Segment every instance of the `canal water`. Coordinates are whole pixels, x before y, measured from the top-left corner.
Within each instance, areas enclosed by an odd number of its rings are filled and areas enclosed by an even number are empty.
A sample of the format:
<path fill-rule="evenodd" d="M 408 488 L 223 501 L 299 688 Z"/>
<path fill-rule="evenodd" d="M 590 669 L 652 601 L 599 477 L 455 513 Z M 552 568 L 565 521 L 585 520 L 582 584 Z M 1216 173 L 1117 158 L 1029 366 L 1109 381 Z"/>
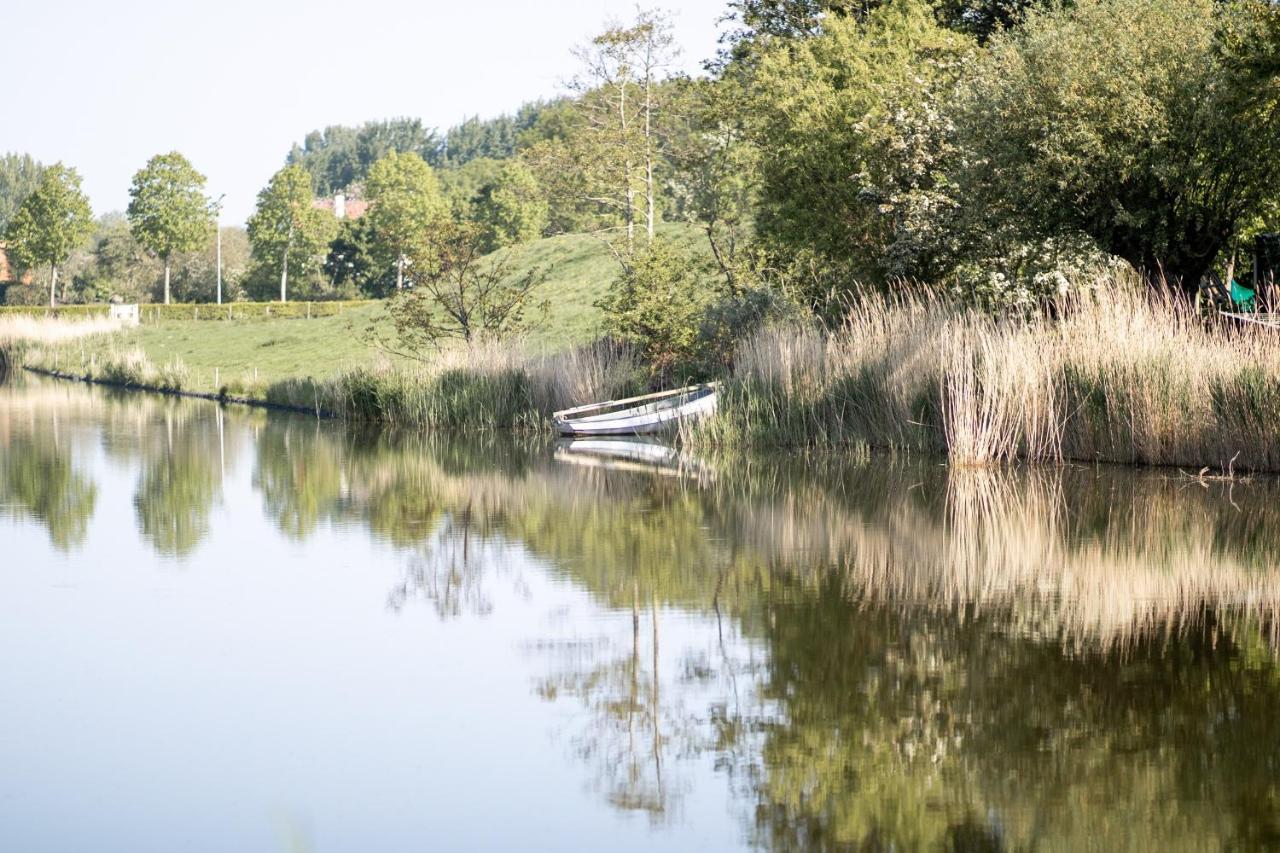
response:
<path fill-rule="evenodd" d="M 651 445 L 560 446 L 537 439 L 382 434 L 301 417 L 21 377 L 0 389 L 0 850 L 32 851 L 815 850 L 1254 850 L 1280 845 L 1280 485 L 1268 478 L 1233 482 L 1111 468 L 950 469 L 934 461 L 798 458 L 792 453 L 700 458 Z"/>

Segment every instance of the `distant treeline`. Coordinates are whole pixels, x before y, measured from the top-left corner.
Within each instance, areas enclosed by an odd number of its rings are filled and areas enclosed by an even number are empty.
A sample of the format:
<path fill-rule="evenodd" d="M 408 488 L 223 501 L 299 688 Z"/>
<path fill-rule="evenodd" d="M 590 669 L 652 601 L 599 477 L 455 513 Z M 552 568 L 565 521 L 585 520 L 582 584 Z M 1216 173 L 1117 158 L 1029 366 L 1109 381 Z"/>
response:
<path fill-rule="evenodd" d="M 300 164 L 312 177 L 313 191 L 319 195 L 332 195 L 363 182 L 373 164 L 391 151 L 418 153 L 432 167 L 444 169 L 458 168 L 475 159 L 507 159 L 548 131 L 538 129 L 542 114 L 565 108 L 563 100 L 531 102 L 522 106 L 513 114 L 486 119 L 470 118 L 441 135 L 415 118 L 400 118 L 367 122 L 359 127 L 331 126 L 307 133 L 301 145 L 294 144 L 286 159 L 287 164 Z"/>

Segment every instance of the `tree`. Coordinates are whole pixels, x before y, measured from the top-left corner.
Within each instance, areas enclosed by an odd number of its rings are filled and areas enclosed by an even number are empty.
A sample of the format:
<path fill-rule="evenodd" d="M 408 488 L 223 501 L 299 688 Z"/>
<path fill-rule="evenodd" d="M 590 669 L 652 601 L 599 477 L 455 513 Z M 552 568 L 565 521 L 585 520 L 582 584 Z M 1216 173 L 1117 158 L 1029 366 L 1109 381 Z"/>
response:
<path fill-rule="evenodd" d="M 50 272 L 49 305 L 55 305 L 58 268 L 75 248 L 83 244 L 93 230 L 92 212 L 87 198 L 81 190 L 81 179 L 76 170 L 58 162 L 44 169 L 35 190 L 26 198 L 6 229 L 5 236 L 13 260 L 21 267 L 48 265 Z"/>
<path fill-rule="evenodd" d="M 749 142 L 746 117 L 749 103 L 741 75 L 729 74 L 716 81 L 707 80 L 685 81 L 680 88 L 677 126 L 667 140 L 666 153 L 672 165 L 673 216 L 701 226 L 726 283 L 732 291 L 743 285 L 742 274 L 748 265 L 744 261 L 754 233 L 754 208 L 757 201 L 760 169 L 758 148 Z"/>
<path fill-rule="evenodd" d="M 831 22 L 850 19 L 866 20 L 874 11 L 895 0 L 732 0 L 728 20 L 735 26 L 722 36 L 723 47 L 713 66 L 722 72 L 733 63 L 750 63 L 759 50 L 781 41 L 796 40 L 820 35 Z M 934 0 L 932 5 L 938 24 L 973 36 L 983 43 L 993 35 L 1018 24 L 1027 9 L 1048 5 L 1054 0 Z"/>
<path fill-rule="evenodd" d="M 573 130 L 562 143 L 549 142 L 534 146 L 529 155 L 551 193 L 573 198 L 596 209 L 599 217 L 594 229 L 602 233 L 620 228 L 625 234 L 624 259 L 635 251 L 635 225 L 642 220 L 650 242 L 657 222 L 661 125 L 667 90 L 662 84 L 676 55 L 669 19 L 658 11 L 640 10 L 633 25 L 613 25 L 575 52 L 584 69 L 571 86 L 579 97 L 572 103 L 577 115 Z"/>
<path fill-rule="evenodd" d="M 213 235 L 214 213 L 210 201 L 203 193 L 206 180 L 183 155 L 174 151 L 152 157 L 133 177 L 127 214 L 133 233 L 138 242 L 162 261 L 164 269 L 163 303 L 169 304 L 171 300 L 170 278 L 173 254 L 194 251 L 208 244 Z"/>
<path fill-rule="evenodd" d="M 939 26 L 926 0 L 896 0 L 861 19 L 851 16 L 828 21 L 819 35 L 767 50 L 750 79 L 751 135 L 759 149 L 760 185 L 755 226 L 766 244 L 790 257 L 814 252 L 823 265 L 840 269 L 846 287 L 858 280 L 880 282 L 892 277 L 933 278 L 941 266 L 946 215 L 956 207 L 947 172 L 954 142 L 946 107 L 972 47 L 971 39 Z"/>
<path fill-rule="evenodd" d="M 324 275 L 338 288 L 353 287 L 367 297 L 382 298 L 394 293 L 396 281 L 395 273 L 377 261 L 377 250 L 375 238 L 366 215 L 356 219 L 345 219 L 340 222 L 337 235 L 330 244 L 323 268 Z"/>
<path fill-rule="evenodd" d="M 179 302 L 214 302 L 217 296 L 217 269 L 218 257 L 215 246 L 211 244 L 206 246 L 200 251 L 184 255 L 175 265 L 173 279 L 173 291 Z M 249 267 L 250 257 L 250 248 L 246 230 L 240 226 L 222 226 L 222 281 L 224 300 L 233 301 L 239 297 L 242 291 L 244 277 Z"/>
<path fill-rule="evenodd" d="M 393 151 L 380 159 L 370 170 L 364 188 L 371 204 L 367 217 L 382 258 L 396 268 L 396 289 L 403 289 L 405 268 L 413 245 L 422 234 L 448 218 L 448 208 L 432 168 L 416 153 L 398 153 Z"/>
<path fill-rule="evenodd" d="M 288 278 L 291 265 L 296 273 L 319 268 L 323 262 L 330 241 L 337 235 L 337 220 L 329 213 L 314 206 L 310 179 L 305 169 L 296 164 L 286 166 L 275 174 L 258 196 L 256 211 L 247 222 L 252 259 L 264 269 L 280 268 L 280 301 L 287 301 Z"/>
<path fill-rule="evenodd" d="M 966 191 L 987 216 L 1015 224 L 1027 240 L 1080 233 L 1159 280 L 1193 290 L 1244 220 L 1280 195 L 1280 93 L 1264 67 L 1268 34 L 1280 10 L 1256 0 L 1222 3 L 1211 0 L 1080 0 L 1068 8 L 1030 13 L 1020 27 L 994 39 L 969 88 L 959 118 L 962 144 L 971 152 Z"/>
<path fill-rule="evenodd" d="M 439 170 L 438 174 L 441 190 L 446 199 L 453 217 L 458 221 L 469 221 L 475 218 L 475 204 L 483 189 L 496 182 L 505 162 L 485 157 L 480 157 L 468 161 L 459 167 Z"/>
<path fill-rule="evenodd" d="M 546 198 L 531 170 L 517 158 L 502 163 L 495 178 L 481 188 L 474 199 L 472 215 L 476 223 L 483 229 L 486 248 L 490 251 L 534 239 L 540 236 L 547 220 L 548 208 Z"/>
<path fill-rule="evenodd" d="M 129 303 L 151 301 L 154 285 L 161 279 L 158 261 L 138 243 L 125 217 L 117 211 L 98 218 L 92 238 L 92 244 L 87 261 L 74 277 L 74 287 L 82 302 L 104 302 L 117 297 Z"/>
<path fill-rule="evenodd" d="M 543 111 L 549 106 L 546 102 L 536 101 L 522 105 L 514 116 L 504 115 L 491 119 L 469 118 L 446 132 L 444 143 L 437 166 L 455 168 L 479 158 L 504 159 L 512 157 L 522 145 L 522 135 L 538 123 Z"/>
<path fill-rule="evenodd" d="M 387 349 L 416 359 L 450 339 L 462 340 L 470 346 L 478 337 L 501 337 L 526 329 L 525 313 L 537 288 L 546 278 L 544 271 L 534 268 L 520 275 L 512 272 L 508 253 L 486 255 L 483 235 L 475 225 L 445 222 L 427 234 L 410 249 L 409 260 L 415 270 L 415 287 L 396 294 L 388 308 L 399 343 L 378 342 Z"/>
<path fill-rule="evenodd" d="M 658 241 L 639 251 L 602 303 L 609 331 L 621 339 L 636 343 L 653 372 L 664 380 L 679 379 L 676 372 L 689 369 L 697 359 L 700 328 L 704 313 L 718 295 L 715 288 L 706 286 L 705 279 L 690 261 Z"/>
<path fill-rule="evenodd" d="M 0 156 L 0 234 L 4 231 L 25 200 L 37 187 L 43 167 L 28 154 L 11 153 Z"/>

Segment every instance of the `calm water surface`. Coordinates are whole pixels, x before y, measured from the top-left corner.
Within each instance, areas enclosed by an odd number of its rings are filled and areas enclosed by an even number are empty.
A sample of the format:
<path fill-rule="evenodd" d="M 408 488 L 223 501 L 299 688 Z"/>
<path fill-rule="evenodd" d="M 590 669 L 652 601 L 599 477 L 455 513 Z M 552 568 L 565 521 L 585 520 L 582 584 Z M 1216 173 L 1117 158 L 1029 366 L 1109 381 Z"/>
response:
<path fill-rule="evenodd" d="M 1112 470 L 951 471 L 939 465 L 671 457 L 652 447 L 589 453 L 535 442 L 381 435 L 308 419 L 23 379 L 0 389 L 0 851 L 845 850 L 1254 850 L 1280 846 L 1280 685 L 1276 618 L 1280 597 L 1280 487 L 1272 480 L 1228 484 Z"/>

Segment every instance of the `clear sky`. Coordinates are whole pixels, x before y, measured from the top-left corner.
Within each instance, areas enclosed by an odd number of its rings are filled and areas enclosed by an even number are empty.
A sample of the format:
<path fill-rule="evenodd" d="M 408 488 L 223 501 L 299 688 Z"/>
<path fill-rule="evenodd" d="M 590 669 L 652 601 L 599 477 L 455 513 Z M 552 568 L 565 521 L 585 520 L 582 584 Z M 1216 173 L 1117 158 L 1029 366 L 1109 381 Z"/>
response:
<path fill-rule="evenodd" d="M 440 131 L 471 115 L 487 117 L 514 110 L 524 101 L 556 95 L 576 69 L 570 48 L 589 39 L 605 21 L 634 15 L 635 3 L 624 0 L 452 0 L 446 3 L 397 0 L 226 0 L 204 3 L 180 0 L 0 0 L 0 33 L 6 65 L 0 151 L 27 152 L 46 164 L 60 160 L 79 169 L 96 214 L 125 209 L 130 176 L 153 154 L 177 149 L 208 177 L 210 195 L 226 194 L 223 222 L 242 222 L 252 210 L 256 193 L 282 164 L 291 144 L 318 127 L 400 116 L 417 117 Z M 655 0 L 674 13 L 683 66 L 692 72 L 713 53 L 726 0 Z"/>

